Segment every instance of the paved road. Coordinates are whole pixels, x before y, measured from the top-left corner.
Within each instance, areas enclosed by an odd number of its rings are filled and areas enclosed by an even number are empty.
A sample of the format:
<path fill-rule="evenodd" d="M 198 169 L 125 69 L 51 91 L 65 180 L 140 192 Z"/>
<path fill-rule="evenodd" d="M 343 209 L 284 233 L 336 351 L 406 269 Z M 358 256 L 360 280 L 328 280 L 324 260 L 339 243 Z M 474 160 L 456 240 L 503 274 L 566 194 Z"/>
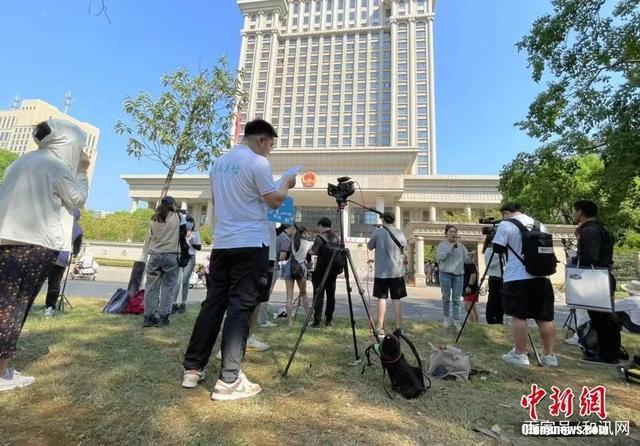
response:
<path fill-rule="evenodd" d="M 404 316 L 412 319 L 433 320 L 440 320 L 442 316 L 439 288 L 433 287 L 426 288 L 407 288 L 410 296 L 404 300 Z M 111 281 L 99 281 L 69 280 L 67 284 L 66 295 L 70 297 L 72 304 L 74 296 L 108 300 L 117 288 L 127 288 L 127 282 Z M 336 297 L 336 316 L 349 316 L 349 310 L 345 282 L 339 280 L 337 284 Z M 270 313 L 276 312 L 285 305 L 286 299 L 284 283 L 281 279 L 276 285 L 270 301 Z M 556 298 L 556 323 L 562 326 L 568 315 L 568 309 L 563 303 L 563 298 Z M 365 317 L 365 310 L 354 283 L 354 293 L 352 294 L 354 313 L 356 317 Z M 205 299 L 206 290 L 203 286 L 190 290 L 188 303 L 199 303 Z M 484 321 L 486 296 L 481 296 L 481 302 L 477 305 L 481 321 Z M 365 300 L 375 313 L 376 299 L 365 294 Z M 391 309 L 389 308 L 387 318 L 392 317 Z M 308 283 L 309 294 L 311 294 L 311 282 Z M 370 284 L 369 291 L 373 290 Z"/>

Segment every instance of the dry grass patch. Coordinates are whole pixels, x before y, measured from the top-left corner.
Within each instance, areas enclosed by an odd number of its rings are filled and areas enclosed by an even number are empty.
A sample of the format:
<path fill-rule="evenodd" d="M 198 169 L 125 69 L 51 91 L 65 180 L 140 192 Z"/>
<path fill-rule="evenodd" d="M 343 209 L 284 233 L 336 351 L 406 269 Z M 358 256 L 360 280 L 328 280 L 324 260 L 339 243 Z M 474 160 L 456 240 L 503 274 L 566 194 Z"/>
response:
<path fill-rule="evenodd" d="M 486 380 L 475 379 L 467 383 L 434 380 L 432 389 L 419 400 L 388 399 L 381 386 L 381 369 L 377 366 L 361 374 L 361 368 L 348 365 L 354 355 L 348 320 L 338 319 L 334 328 L 308 331 L 287 378 L 281 376 L 300 326 L 292 331 L 283 326 L 260 332 L 260 337 L 272 344 L 272 350 L 262 353 L 248 352 L 243 368 L 250 378 L 265 388 L 259 397 L 231 403 L 216 403 L 208 399 L 217 375 L 218 361 L 212 359 L 205 381 L 192 392 L 180 388 L 181 360 L 198 308 L 192 305 L 185 315 L 176 315 L 168 328 L 142 330 L 140 318 L 100 314 L 101 301 L 74 299 L 74 310 L 47 321 L 35 310 L 26 324 L 15 366 L 37 377 L 37 384 L 21 391 L 0 394 L 0 443 L 26 445 L 72 444 L 235 445 L 362 445 L 495 444 L 493 440 L 472 431 L 476 427 L 488 428 L 497 423 L 515 444 L 577 444 L 577 440 L 533 440 L 520 436 L 520 426 L 527 416 L 518 401 L 534 382 L 550 391 L 551 384 L 580 391 L 582 385 L 607 385 L 610 419 L 630 420 L 636 428 L 640 418 L 640 388 L 627 385 L 613 369 L 581 366 L 577 349 L 558 342 L 561 367 L 557 369 L 517 368 L 504 365 L 498 356 L 511 348 L 506 328 L 474 325 L 465 331 L 460 346 L 473 354 L 477 366 L 494 371 Z M 423 355 L 428 358 L 429 344 L 452 343 L 455 333 L 441 328 L 438 324 L 413 321 L 407 328 Z M 629 444 L 630 439 L 580 439 L 581 444 Z M 365 328 L 357 330 L 361 355 L 370 339 Z M 623 340 L 630 351 L 640 351 L 640 340 L 626 335 Z"/>

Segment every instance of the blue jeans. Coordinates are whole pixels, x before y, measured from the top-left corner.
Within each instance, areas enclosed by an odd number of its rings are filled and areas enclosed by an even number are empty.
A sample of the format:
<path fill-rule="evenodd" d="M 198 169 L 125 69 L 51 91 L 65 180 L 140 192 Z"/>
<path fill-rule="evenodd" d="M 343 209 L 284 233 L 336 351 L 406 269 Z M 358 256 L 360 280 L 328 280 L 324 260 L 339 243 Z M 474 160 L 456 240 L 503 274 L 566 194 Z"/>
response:
<path fill-rule="evenodd" d="M 189 262 L 186 266 L 181 269 L 181 273 L 182 277 L 181 280 L 181 286 L 182 304 L 186 303 L 188 297 L 189 289 L 190 279 L 195 268 L 196 260 L 195 255 L 191 255 Z M 177 291 L 172 303 L 177 303 L 178 292 Z"/>
<path fill-rule="evenodd" d="M 460 320 L 460 311 L 464 280 L 464 275 L 455 275 L 444 272 L 440 272 L 439 275 L 441 291 L 442 291 L 442 302 L 444 317 L 449 319 L 450 298 L 453 303 L 453 320 Z"/>
<path fill-rule="evenodd" d="M 148 317 L 159 313 L 160 316 L 169 315 L 173 301 L 178 291 L 179 283 L 179 267 L 176 253 L 163 253 L 161 254 L 151 253 L 147 265 L 147 277 L 144 304 L 144 316 Z"/>

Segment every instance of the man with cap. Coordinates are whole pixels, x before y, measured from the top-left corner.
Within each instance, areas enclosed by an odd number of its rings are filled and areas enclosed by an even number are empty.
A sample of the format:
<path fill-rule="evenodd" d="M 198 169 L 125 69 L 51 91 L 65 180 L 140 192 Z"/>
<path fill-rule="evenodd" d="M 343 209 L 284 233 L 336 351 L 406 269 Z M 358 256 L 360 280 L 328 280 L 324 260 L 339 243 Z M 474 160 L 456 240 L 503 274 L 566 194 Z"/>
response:
<path fill-rule="evenodd" d="M 386 311 L 386 299 L 390 296 L 392 301 L 396 330 L 402 330 L 402 312 L 401 299 L 407 296 L 406 288 L 403 271 L 403 252 L 407 244 L 404 234 L 398 229 L 394 227 L 395 215 L 391 212 L 383 212 L 382 217 L 382 225 L 374 230 L 368 242 L 368 250 L 375 250 L 375 260 L 374 287 L 373 296 L 378 299 L 378 331 L 384 336 L 384 323 Z"/>

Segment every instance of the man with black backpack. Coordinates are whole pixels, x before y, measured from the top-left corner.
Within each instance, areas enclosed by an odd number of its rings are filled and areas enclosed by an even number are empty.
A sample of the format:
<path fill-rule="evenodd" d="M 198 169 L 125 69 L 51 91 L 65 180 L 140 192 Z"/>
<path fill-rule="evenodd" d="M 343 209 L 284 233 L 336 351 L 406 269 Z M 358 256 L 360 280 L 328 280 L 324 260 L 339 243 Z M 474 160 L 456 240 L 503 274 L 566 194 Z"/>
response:
<path fill-rule="evenodd" d="M 392 212 L 384 212 L 381 217 L 384 224 L 374 230 L 367 244 L 369 250 L 375 250 L 375 267 L 373 296 L 378 299 L 378 332 L 384 336 L 384 323 L 386 311 L 386 299 L 390 296 L 392 300 L 396 330 L 402 330 L 402 310 L 401 299 L 407 296 L 406 287 L 403 272 L 403 252 L 407 243 L 404 234 L 394 226 L 395 216 Z"/>
<path fill-rule="evenodd" d="M 616 288 L 616 282 L 612 271 L 613 261 L 613 239 L 605 227 L 596 220 L 598 208 L 594 202 L 587 200 L 579 200 L 574 203 L 572 216 L 575 223 L 579 225 L 575 232 L 578 239 L 576 256 L 571 257 L 571 263 L 583 267 L 597 267 L 609 269 L 610 285 L 612 299 Z M 620 360 L 621 345 L 620 322 L 615 313 L 609 313 L 593 311 L 588 311 L 591 322 L 591 328 L 597 335 L 597 344 L 596 351 L 585 350 L 583 357 L 584 362 L 594 363 L 617 364 Z"/>
<path fill-rule="evenodd" d="M 558 359 L 553 353 L 555 335 L 554 316 L 554 293 L 548 276 L 555 272 L 557 260 L 553 251 L 551 236 L 543 225 L 522 212 L 521 206 L 516 203 L 508 203 L 500 207 L 504 221 L 500 223 L 493 241 L 494 252 L 505 255 L 507 260 L 503 275 L 504 284 L 501 291 L 505 314 L 512 316 L 512 334 L 515 346 L 511 351 L 501 356 L 504 361 L 521 366 L 529 366 L 529 360 L 526 353 L 528 332 L 527 319 L 535 318 L 543 345 L 543 354 L 540 359 L 543 365 L 553 367 L 558 366 Z"/>
<path fill-rule="evenodd" d="M 329 271 L 327 280 L 324 289 L 319 293 L 322 280 L 329 265 L 334 249 L 339 249 L 339 238 L 331 229 L 332 221 L 326 217 L 322 217 L 318 222 L 318 234 L 311 249 L 308 254 L 317 256 L 315 268 L 313 272 L 312 279 L 314 294 L 314 321 L 311 327 L 316 328 L 320 327 L 325 292 L 327 299 L 327 303 L 325 311 L 325 325 L 328 327 L 332 325 L 332 319 L 335 308 L 335 296 L 337 276 L 343 272 L 346 262 L 346 260 L 343 254 L 336 253 L 333 265 Z"/>

